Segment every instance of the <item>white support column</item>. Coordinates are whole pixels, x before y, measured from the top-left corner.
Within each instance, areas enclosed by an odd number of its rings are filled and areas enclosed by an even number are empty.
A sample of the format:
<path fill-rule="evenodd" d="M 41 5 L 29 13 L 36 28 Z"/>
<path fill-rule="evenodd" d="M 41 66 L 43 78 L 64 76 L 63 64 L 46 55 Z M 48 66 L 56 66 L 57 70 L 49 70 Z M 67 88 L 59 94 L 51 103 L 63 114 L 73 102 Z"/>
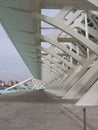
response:
<path fill-rule="evenodd" d="M 73 63 L 73 59 L 71 55 L 70 58 L 70 62 Z M 72 51 L 72 43 L 70 43 L 70 51 Z"/>
<path fill-rule="evenodd" d="M 85 12 L 85 35 L 87 39 L 89 38 L 88 29 L 88 25 L 87 16 L 87 12 Z M 87 47 L 87 58 L 89 58 L 89 49 Z"/>

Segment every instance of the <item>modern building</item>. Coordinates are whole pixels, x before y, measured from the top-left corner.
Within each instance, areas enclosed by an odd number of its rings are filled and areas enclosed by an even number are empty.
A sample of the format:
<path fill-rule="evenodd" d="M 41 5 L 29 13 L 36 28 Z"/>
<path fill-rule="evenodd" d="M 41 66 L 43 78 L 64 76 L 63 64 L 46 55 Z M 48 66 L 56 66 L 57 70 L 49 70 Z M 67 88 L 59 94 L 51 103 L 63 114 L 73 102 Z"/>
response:
<path fill-rule="evenodd" d="M 47 86 L 46 91 L 59 96 L 64 99 L 78 99 L 77 105 L 98 105 L 98 98 L 97 94 L 98 90 L 98 35 L 98 0 L 0 0 L 0 19 L 2 24 L 11 40 L 14 45 L 27 66 L 34 77 L 43 81 Z"/>

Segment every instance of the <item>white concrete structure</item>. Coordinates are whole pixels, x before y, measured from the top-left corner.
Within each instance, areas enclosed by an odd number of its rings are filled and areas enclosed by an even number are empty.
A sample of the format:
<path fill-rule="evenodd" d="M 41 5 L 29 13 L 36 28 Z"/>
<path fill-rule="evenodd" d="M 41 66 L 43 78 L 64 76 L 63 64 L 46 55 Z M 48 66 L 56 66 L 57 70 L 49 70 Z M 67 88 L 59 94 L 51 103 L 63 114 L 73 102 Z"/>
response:
<path fill-rule="evenodd" d="M 10 0 L 0 0 L 0 18 L 1 22 L 8 34 L 14 45 L 31 72 L 34 77 L 39 79 L 47 85 L 46 90 L 64 99 L 80 99 L 78 104 L 80 105 L 84 103 L 88 101 L 88 97 L 92 99 L 94 98 L 93 91 L 97 90 L 96 83 L 97 85 L 98 70 L 97 65 L 98 67 L 98 1 L 96 0 L 37 0 L 26 0 L 28 1 L 22 0 Z M 91 104 L 98 106 L 98 99 L 94 99 L 97 101 Z M 53 17 L 54 9 L 58 10 Z M 83 100 L 80 98 L 85 94 Z M 43 42 L 46 45 L 42 46 Z"/>

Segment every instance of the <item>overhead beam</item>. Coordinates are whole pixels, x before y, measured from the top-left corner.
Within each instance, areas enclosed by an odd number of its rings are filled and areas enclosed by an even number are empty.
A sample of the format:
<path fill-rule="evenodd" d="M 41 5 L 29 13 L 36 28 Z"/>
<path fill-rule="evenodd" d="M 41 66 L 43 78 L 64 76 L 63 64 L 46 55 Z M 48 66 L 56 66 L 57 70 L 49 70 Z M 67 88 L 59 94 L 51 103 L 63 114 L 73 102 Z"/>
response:
<path fill-rule="evenodd" d="M 59 36 L 61 37 L 58 37 L 58 41 L 61 42 L 79 42 L 77 40 L 73 38 L 69 38 L 63 37 Z"/>
<path fill-rule="evenodd" d="M 45 36 L 40 36 L 40 37 L 42 40 L 52 44 L 54 46 L 58 48 L 64 52 L 68 54 L 78 61 L 81 65 L 82 64 L 85 62 L 83 62 L 83 58 L 77 54 L 70 50 L 66 47 L 63 45 L 59 44 L 57 40 L 48 36 L 49 37 Z"/>
<path fill-rule="evenodd" d="M 34 14 L 33 12 L 33 16 L 50 24 L 61 30 L 71 36 L 77 40 L 82 44 L 91 50 L 97 55 L 98 55 L 98 45 L 93 42 L 90 40 L 86 38 L 72 29 L 68 27 L 67 27 L 65 23 L 61 23 L 63 22 L 58 19 L 54 19 L 44 15 L 37 13 Z"/>
<path fill-rule="evenodd" d="M 66 68 L 58 63 L 57 61 L 53 60 L 54 59 L 46 56 L 42 56 L 43 58 L 55 64 L 56 65 L 65 72 L 67 71 Z M 67 72 L 67 73 L 68 73 L 69 72 Z"/>
<path fill-rule="evenodd" d="M 43 51 L 48 52 L 46 53 L 50 54 L 64 63 L 68 66 L 73 69 L 75 66 L 70 62 L 66 60 L 62 57 L 56 54 L 52 51 L 49 49 L 47 49 L 43 47 L 39 47 L 39 49 L 41 49 Z"/>
<path fill-rule="evenodd" d="M 70 0 L 65 0 L 67 1 L 62 0 L 58 1 L 60 0 L 42 0 L 41 7 L 47 9 L 45 8 L 53 9 L 54 8 L 59 9 L 63 7 L 64 5 L 69 6 L 74 6 L 75 9 L 84 10 L 82 9 L 89 10 L 98 10 L 97 7 L 94 6 L 89 2 L 85 0 L 80 1 L 82 0 L 74 0 L 76 1 Z M 82 5 L 81 3 L 82 1 Z"/>
<path fill-rule="evenodd" d="M 58 75 L 63 75 L 61 74 L 65 72 L 60 70 L 62 69 L 59 69 L 56 65 L 51 63 L 43 62 L 42 65 L 44 64 L 51 68 L 53 72 L 54 70 L 57 74 L 58 72 Z"/>

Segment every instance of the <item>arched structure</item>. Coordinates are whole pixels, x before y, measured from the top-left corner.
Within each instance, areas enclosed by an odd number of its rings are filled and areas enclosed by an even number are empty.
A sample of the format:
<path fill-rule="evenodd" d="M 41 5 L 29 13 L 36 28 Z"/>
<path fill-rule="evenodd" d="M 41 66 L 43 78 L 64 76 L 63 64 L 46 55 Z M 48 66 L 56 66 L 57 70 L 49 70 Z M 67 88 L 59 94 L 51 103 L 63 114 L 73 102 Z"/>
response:
<path fill-rule="evenodd" d="M 89 104 L 88 98 L 91 98 L 93 91 L 97 91 L 98 67 L 98 8 L 98 2 L 95 0 L 38 0 L 32 1 L 34 0 L 0 0 L 0 19 L 2 24 L 9 36 L 12 42 L 21 56 L 27 66 L 34 77 L 43 81 L 47 86 L 46 91 L 50 92 L 65 99 L 80 99 L 79 104 L 83 104 L 85 100 Z M 52 12 L 56 9 L 57 11 L 54 17 Z M 97 99 L 94 99 L 95 104 L 98 103 Z M 42 46 L 43 42 L 46 45 Z M 45 14 L 42 12 L 46 10 Z M 81 96 L 83 99 L 82 101 Z"/>

